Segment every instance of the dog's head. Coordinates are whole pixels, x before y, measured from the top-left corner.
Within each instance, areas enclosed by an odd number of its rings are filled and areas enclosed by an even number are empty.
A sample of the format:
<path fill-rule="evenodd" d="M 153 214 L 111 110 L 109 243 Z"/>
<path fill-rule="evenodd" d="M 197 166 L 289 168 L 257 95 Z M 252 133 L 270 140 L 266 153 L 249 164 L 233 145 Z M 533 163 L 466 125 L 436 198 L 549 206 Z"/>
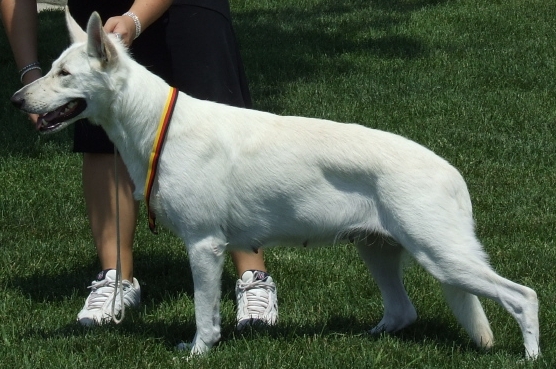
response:
<path fill-rule="evenodd" d="M 89 19 L 86 33 L 74 20 L 66 7 L 66 21 L 72 44 L 57 60 L 53 62 L 51 70 L 46 75 L 21 89 L 12 96 L 11 100 L 14 105 L 25 112 L 39 115 L 37 129 L 42 133 L 51 133 L 61 130 L 77 120 L 84 118 L 90 118 L 94 124 L 95 113 L 103 109 L 97 109 L 94 105 L 109 106 L 104 100 L 113 99 L 113 93 L 116 88 L 110 76 L 110 71 L 117 67 L 119 50 L 123 47 L 114 36 L 106 34 L 103 29 L 101 19 L 97 12 L 93 13 Z"/>

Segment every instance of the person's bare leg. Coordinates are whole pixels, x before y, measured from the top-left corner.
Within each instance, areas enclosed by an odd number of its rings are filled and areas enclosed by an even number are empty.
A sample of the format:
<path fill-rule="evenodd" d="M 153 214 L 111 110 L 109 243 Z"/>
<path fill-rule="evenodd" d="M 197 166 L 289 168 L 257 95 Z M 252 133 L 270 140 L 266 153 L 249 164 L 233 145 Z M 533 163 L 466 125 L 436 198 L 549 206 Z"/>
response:
<path fill-rule="evenodd" d="M 115 163 L 113 154 L 100 154 L 84 153 L 82 175 L 84 193 L 87 211 L 94 242 L 102 269 L 115 269 L 117 257 L 116 195 Z M 123 280 L 133 281 L 133 260 L 132 249 L 138 211 L 138 202 L 134 200 L 133 195 L 134 186 L 120 157 L 118 157 L 118 182 L 120 241 L 120 250 L 122 273 Z"/>
<path fill-rule="evenodd" d="M 236 268 L 237 274 L 241 277 L 245 271 L 250 270 L 257 270 L 265 272 L 267 271 L 265 266 L 263 254 L 262 250 L 259 250 L 258 253 L 250 252 L 234 251 L 230 252 L 232 260 Z"/>

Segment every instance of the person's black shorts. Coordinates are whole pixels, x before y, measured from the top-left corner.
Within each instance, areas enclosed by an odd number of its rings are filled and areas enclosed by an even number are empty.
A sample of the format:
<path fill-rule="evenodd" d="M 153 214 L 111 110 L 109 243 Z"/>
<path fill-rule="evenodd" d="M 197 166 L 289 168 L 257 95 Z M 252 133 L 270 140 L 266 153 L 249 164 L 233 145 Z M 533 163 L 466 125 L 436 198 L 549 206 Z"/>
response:
<path fill-rule="evenodd" d="M 252 104 L 247 81 L 238 45 L 231 22 L 228 8 L 226 13 L 197 6 L 176 4 L 170 7 L 166 39 L 171 58 L 172 70 L 172 82 L 174 86 L 193 97 L 240 107 L 252 108 Z"/>
<path fill-rule="evenodd" d="M 237 43 L 229 17 L 217 11 L 197 6 L 175 4 L 170 7 L 169 11 L 136 39 L 130 50 L 135 60 L 166 80 L 169 84 L 194 97 L 242 107 L 251 107 L 251 99 Z M 91 124 L 84 119 L 75 123 L 73 151 L 85 153 L 114 153 L 113 145 L 102 128 Z M 113 14 L 122 14 L 129 9 L 129 4 L 122 5 L 110 0 L 110 11 L 117 3 L 120 8 L 113 12 L 99 12 L 104 23 Z M 84 27 L 90 14 L 80 9 L 79 14 L 74 14 L 74 18 Z"/>

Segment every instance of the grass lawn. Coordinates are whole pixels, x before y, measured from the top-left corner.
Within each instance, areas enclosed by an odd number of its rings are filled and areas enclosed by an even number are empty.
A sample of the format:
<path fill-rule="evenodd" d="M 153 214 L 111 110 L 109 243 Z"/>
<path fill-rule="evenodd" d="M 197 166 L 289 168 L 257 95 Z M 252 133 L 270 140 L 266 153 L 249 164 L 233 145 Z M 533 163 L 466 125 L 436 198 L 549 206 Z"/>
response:
<path fill-rule="evenodd" d="M 553 274 L 556 262 L 556 158 L 556 83 L 556 0 L 231 0 L 234 20 L 256 108 L 280 114 L 312 116 L 356 123 L 400 134 L 427 146 L 456 166 L 467 180 L 474 206 L 478 233 L 496 270 L 505 277 L 535 289 L 539 296 L 542 358 L 534 363 L 523 363 L 523 342 L 517 323 L 501 307 L 489 301 L 483 301 L 497 341 L 494 350 L 484 352 L 476 349 L 449 311 L 437 283 L 416 264 L 409 264 L 404 281 L 420 316 L 415 324 L 396 335 L 373 338 L 364 333 L 380 320 L 383 311 L 379 293 L 352 246 L 338 245 L 319 250 L 275 249 L 266 252 L 267 266 L 279 285 L 280 323 L 276 327 L 239 334 L 235 332 L 234 268 L 228 259 L 224 274 L 222 303 L 223 341 L 209 355 L 188 361 L 173 349 L 180 340 L 191 340 L 194 334 L 192 288 L 186 252 L 180 241 L 166 231 L 155 237 L 147 230 L 145 212 L 141 213 L 135 247 L 135 274 L 142 283 L 143 305 L 139 311 L 128 311 L 123 325 L 85 329 L 74 322 L 88 292 L 87 287 L 99 269 L 85 214 L 80 179 L 81 156 L 71 153 L 71 130 L 52 136 L 38 136 L 25 117 L 9 104 L 9 97 L 20 85 L 7 40 L 0 30 L 0 104 L 2 131 L 0 140 L 0 368 L 385 368 L 556 368 L 556 284 Z M 62 12 L 40 13 L 40 60 L 46 68 L 68 44 Z"/>

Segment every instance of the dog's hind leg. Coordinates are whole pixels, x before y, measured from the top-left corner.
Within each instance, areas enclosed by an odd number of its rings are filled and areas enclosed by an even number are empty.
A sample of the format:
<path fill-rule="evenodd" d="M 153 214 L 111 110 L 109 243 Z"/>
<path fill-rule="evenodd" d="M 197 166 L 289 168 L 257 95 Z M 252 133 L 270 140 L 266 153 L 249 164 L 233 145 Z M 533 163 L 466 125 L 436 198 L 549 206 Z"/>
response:
<path fill-rule="evenodd" d="M 493 346 L 494 341 L 494 337 L 488 321 L 478 297 L 452 285 L 442 284 L 442 288 L 446 300 L 457 320 L 461 324 L 478 346 L 487 349 Z"/>
<path fill-rule="evenodd" d="M 384 309 L 384 314 L 382 320 L 370 332 L 371 334 L 390 333 L 397 331 L 411 324 L 416 320 L 417 316 L 416 310 L 411 302 L 403 285 L 403 262 L 404 250 L 392 240 L 386 240 L 382 237 L 372 235 L 356 243 L 356 247 L 360 256 L 368 267 L 380 290 L 383 299 Z"/>
<path fill-rule="evenodd" d="M 412 238 L 408 236 L 403 243 L 405 248 L 410 252 L 421 265 L 443 284 L 445 294 L 454 313 L 477 345 L 484 347 L 492 346 L 493 340 L 492 333 L 478 300 L 467 294 L 485 297 L 494 300 L 502 306 L 517 320 L 522 332 L 527 358 L 534 359 L 540 354 L 539 341 L 538 303 L 536 292 L 531 289 L 513 282 L 498 275 L 489 265 L 483 252 L 482 247 L 475 237 L 465 233 L 461 233 L 453 236 L 440 239 L 431 234 L 427 237 Z M 460 296 L 464 296 L 464 300 L 459 300 Z M 440 232 L 438 227 L 435 232 Z"/>
<path fill-rule="evenodd" d="M 452 269 L 452 274 L 448 279 L 449 283 L 442 282 L 451 286 L 443 290 L 448 291 L 454 287 L 474 295 L 486 297 L 495 301 L 505 308 L 517 321 L 522 331 L 527 359 L 534 359 L 540 354 L 539 341 L 538 303 L 536 292 L 531 289 L 513 282 L 502 277 L 493 271 L 487 263 L 482 264 L 471 262 L 467 262 L 461 266 L 464 270 L 457 268 Z M 492 333 L 483 312 L 476 309 L 474 314 L 465 313 L 457 308 L 451 307 L 462 324 L 466 321 L 464 327 L 478 346 L 492 346 Z M 453 300 L 455 293 L 451 291 L 451 297 Z M 454 278 L 456 273 L 460 274 L 458 278 Z M 475 306 L 481 304 L 476 300 Z M 458 303 L 452 300 L 451 304 Z M 469 305 L 469 301 L 463 303 Z"/>
<path fill-rule="evenodd" d="M 196 333 L 193 341 L 191 345 L 191 355 L 198 355 L 206 352 L 215 344 L 220 340 L 220 308 L 221 286 L 221 278 L 224 261 L 224 252 L 227 244 L 220 238 L 211 236 L 187 243 L 187 247 L 194 286 L 194 297 L 196 328 Z"/>

